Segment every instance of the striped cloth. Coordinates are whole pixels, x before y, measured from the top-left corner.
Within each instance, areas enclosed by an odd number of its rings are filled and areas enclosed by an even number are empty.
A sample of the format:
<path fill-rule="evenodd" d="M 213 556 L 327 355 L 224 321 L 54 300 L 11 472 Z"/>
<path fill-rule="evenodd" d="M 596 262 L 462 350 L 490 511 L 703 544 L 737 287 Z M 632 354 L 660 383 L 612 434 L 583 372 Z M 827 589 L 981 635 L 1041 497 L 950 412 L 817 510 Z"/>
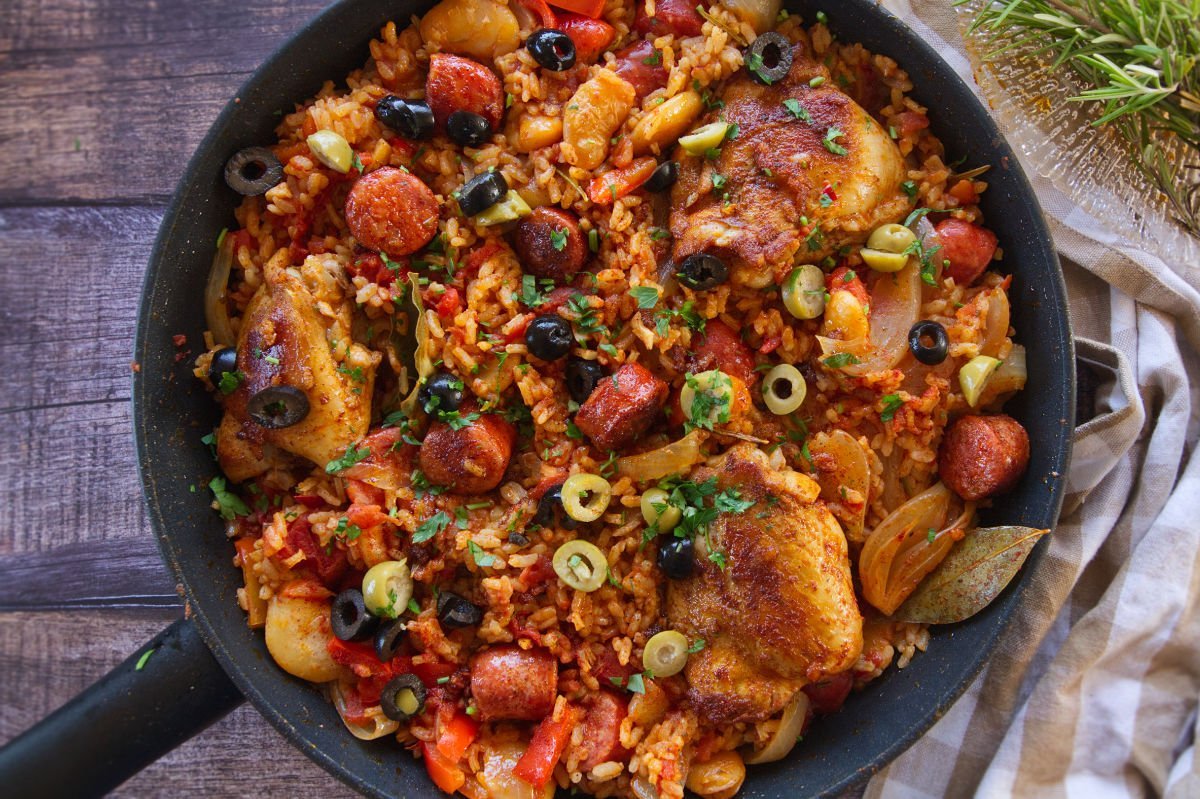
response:
<path fill-rule="evenodd" d="M 1046 214 L 1065 269 L 1080 361 L 1099 379 L 1095 417 L 1077 429 L 1063 517 L 1050 538 L 1049 552 L 1028 576 L 1032 587 L 984 671 L 930 731 L 868 784 L 866 798 L 1057 796 L 1097 799 L 1134 796 L 1200 797 L 1200 766 L 1195 747 L 1200 674 L 1200 460 L 1195 457 L 1200 416 L 1200 264 L 1166 263 L 1111 233 L 1026 167 Z M 884 0 L 884 5 L 930 42 L 970 85 L 974 85 L 954 12 L 947 0 Z"/>

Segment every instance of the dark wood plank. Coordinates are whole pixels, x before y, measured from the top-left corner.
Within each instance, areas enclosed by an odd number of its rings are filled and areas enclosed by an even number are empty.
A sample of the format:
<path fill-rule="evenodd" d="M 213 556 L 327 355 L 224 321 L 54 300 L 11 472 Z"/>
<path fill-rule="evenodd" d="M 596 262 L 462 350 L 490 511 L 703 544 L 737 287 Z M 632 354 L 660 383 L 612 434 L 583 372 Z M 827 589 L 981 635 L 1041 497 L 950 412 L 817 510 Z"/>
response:
<path fill-rule="evenodd" d="M 148 551 L 144 546 L 109 540 L 89 540 L 60 546 L 48 551 L 0 556 L 4 577 L 0 584 L 0 611 L 68 609 L 96 607 L 164 608 L 181 608 L 182 601 L 167 570 L 155 552 Z"/>
<path fill-rule="evenodd" d="M 249 74 L 278 46 L 325 5 L 321 0 L 147 3 L 136 0 L 102 0 L 86 4 L 73 0 L 8 0 L 0 5 L 0 71 L 5 89 L 0 95 L 0 142 L 4 142 L 5 156 L 0 162 L 0 204 L 36 204 L 48 201 L 165 202 L 206 129 Z"/>
<path fill-rule="evenodd" d="M 100 677 L 179 615 L 171 611 L 143 612 L 100 611 L 96 612 L 0 613 L 0 688 L 0 745 L 28 727 Z M 286 742 L 251 706 L 245 706 L 141 772 L 111 795 L 144 799 L 171 799 L 182 796 L 232 797 L 237 796 L 274 797 L 319 796 L 329 799 L 340 799 L 356 795 Z"/>

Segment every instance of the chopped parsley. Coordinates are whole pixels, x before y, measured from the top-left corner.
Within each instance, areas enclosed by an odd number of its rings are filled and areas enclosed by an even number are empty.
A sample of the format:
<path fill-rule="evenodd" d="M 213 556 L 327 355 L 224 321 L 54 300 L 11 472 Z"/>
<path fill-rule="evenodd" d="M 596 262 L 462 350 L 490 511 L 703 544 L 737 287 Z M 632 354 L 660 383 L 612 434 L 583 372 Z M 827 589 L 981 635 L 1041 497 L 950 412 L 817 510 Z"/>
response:
<path fill-rule="evenodd" d="M 811 78 L 808 85 L 812 88 L 816 88 L 821 86 L 826 82 L 826 78 L 823 76 L 818 76 Z"/>
<path fill-rule="evenodd" d="M 151 648 L 142 654 L 142 655 L 138 660 L 135 666 L 135 671 L 141 672 L 150 658 L 157 650 L 156 648 Z"/>
<path fill-rule="evenodd" d="M 700 428 L 712 430 L 714 423 L 724 423 L 729 421 L 731 413 L 732 383 L 729 377 L 720 372 L 709 372 L 711 385 L 702 385 L 695 375 L 689 374 L 685 375 L 685 383 L 693 392 L 693 399 L 689 411 L 690 420 L 685 426 L 685 431 Z"/>
<path fill-rule="evenodd" d="M 704 649 L 706 643 L 705 639 L 701 638 L 692 642 L 687 649 L 687 654 L 694 654 Z"/>
<path fill-rule="evenodd" d="M 475 541 L 468 541 L 468 549 L 476 565 L 480 567 L 489 567 L 495 564 L 497 560 L 495 555 L 485 552 Z"/>
<path fill-rule="evenodd" d="M 656 48 L 651 55 L 642 59 L 642 64 L 649 66 L 658 66 L 662 64 L 662 52 Z"/>
<path fill-rule="evenodd" d="M 887 422 L 892 420 L 897 410 L 904 405 L 904 400 L 897 394 L 888 394 L 882 398 L 883 406 L 880 415 L 881 421 Z"/>
<path fill-rule="evenodd" d="M 357 448 L 354 444 L 351 444 L 341 457 L 328 463 L 325 468 L 326 472 L 330 474 L 336 474 L 349 468 L 370 456 L 371 452 L 368 447 Z"/>
<path fill-rule="evenodd" d="M 670 237 L 670 232 L 664 228 L 656 227 L 652 227 L 650 231 L 650 237 L 652 241 L 659 241 Z"/>
<path fill-rule="evenodd" d="M 848 150 L 843 146 L 835 141 L 846 134 L 835 126 L 828 129 L 823 139 L 823 144 L 828 151 L 836 155 L 843 156 L 848 155 Z"/>
<path fill-rule="evenodd" d="M 460 430 L 468 426 L 480 418 L 479 412 L 471 412 L 464 415 L 457 411 L 444 411 L 438 410 L 437 415 L 439 420 L 445 423 L 453 430 Z"/>
<path fill-rule="evenodd" d="M 521 303 L 530 308 L 535 308 L 547 302 L 549 292 L 554 286 L 553 280 L 544 277 L 539 281 L 535 276 L 527 274 L 522 276 L 521 290 L 516 297 Z"/>
<path fill-rule="evenodd" d="M 657 305 L 660 295 L 658 289 L 651 286 L 638 286 L 630 289 L 630 294 L 637 302 L 639 309 L 647 310 L 652 309 Z"/>
<path fill-rule="evenodd" d="M 643 676 L 640 672 L 629 677 L 625 686 L 631 693 L 644 694 L 645 692 L 645 688 Z"/>
<path fill-rule="evenodd" d="M 360 536 L 362 532 L 361 528 L 354 524 L 351 524 L 346 517 L 341 517 L 334 531 L 335 536 L 343 539 L 348 542 L 356 540 Z"/>
<path fill-rule="evenodd" d="M 661 339 L 667 335 L 670 321 L 673 317 L 683 321 L 687 327 L 694 331 L 703 333 L 706 326 L 706 321 L 694 308 L 694 300 L 687 300 L 679 310 L 667 309 L 661 309 L 655 313 L 656 323 L 656 333 Z"/>
<path fill-rule="evenodd" d="M 930 543 L 934 543 L 938 532 L 933 528 L 929 528 L 927 532 L 927 541 Z"/>
<path fill-rule="evenodd" d="M 759 53 L 751 53 L 747 58 L 745 63 L 748 70 L 756 75 L 761 82 L 768 85 L 774 84 L 774 79 L 771 75 L 769 70 L 764 71 L 764 63 L 762 57 Z"/>
<path fill-rule="evenodd" d="M 910 180 L 901 183 L 901 188 L 908 197 L 912 198 L 916 196 L 918 191 L 918 188 L 914 181 Z"/>
<path fill-rule="evenodd" d="M 240 385 L 245 378 L 245 374 L 242 371 L 238 370 L 233 372 L 222 372 L 217 386 L 221 393 L 225 395 L 232 394 Z"/>
<path fill-rule="evenodd" d="M 225 477 L 218 476 L 210 479 L 209 486 L 219 507 L 220 514 L 226 521 L 231 521 L 238 516 L 247 516 L 250 512 L 249 508 L 240 497 L 228 490 Z"/>
<path fill-rule="evenodd" d="M 831 206 L 834 200 L 828 194 L 823 192 L 819 196 L 819 203 L 822 208 L 827 208 Z"/>
<path fill-rule="evenodd" d="M 356 170 L 361 174 L 364 168 L 363 164 L 357 152 L 354 152 L 352 158 L 352 167 Z"/>
<path fill-rule="evenodd" d="M 568 238 L 568 232 L 564 229 L 556 229 L 551 231 L 550 238 L 551 244 L 555 250 L 560 252 L 564 250 L 567 244 Z"/>
<path fill-rule="evenodd" d="M 860 359 L 852 353 L 846 352 L 840 352 L 825 358 L 821 361 L 825 366 L 831 369 L 839 369 L 849 365 L 854 365 L 860 363 Z"/>
<path fill-rule="evenodd" d="M 599 233 L 597 229 L 594 228 L 588 231 L 588 242 L 590 251 L 597 254 L 599 250 Z"/>
<path fill-rule="evenodd" d="M 451 517 L 444 511 L 440 510 L 421 524 L 414 533 L 412 537 L 412 544 L 421 543 L 430 540 L 447 528 L 451 521 Z"/>
<path fill-rule="evenodd" d="M 414 614 L 419 615 L 421 611 L 419 604 L 415 598 L 410 598 L 407 604 L 407 609 Z"/>
<path fill-rule="evenodd" d="M 586 295 L 577 293 L 568 298 L 566 305 L 576 316 L 575 323 L 581 333 L 585 335 L 596 333 L 604 335 L 608 333 L 607 327 L 598 321 L 596 310 L 592 308 Z"/>

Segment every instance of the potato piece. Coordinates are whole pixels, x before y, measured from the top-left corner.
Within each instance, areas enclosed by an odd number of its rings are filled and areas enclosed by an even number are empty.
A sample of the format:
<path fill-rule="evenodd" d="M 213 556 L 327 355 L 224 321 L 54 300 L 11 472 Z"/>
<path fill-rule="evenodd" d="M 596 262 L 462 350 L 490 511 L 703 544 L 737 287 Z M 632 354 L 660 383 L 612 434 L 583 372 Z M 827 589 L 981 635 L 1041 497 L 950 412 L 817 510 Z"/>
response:
<path fill-rule="evenodd" d="M 642 117 L 632 131 L 631 138 L 634 153 L 640 155 L 656 145 L 662 148 L 673 144 L 691 125 L 699 116 L 703 109 L 703 102 L 699 94 L 689 90 L 669 99 Z"/>
<path fill-rule="evenodd" d="M 523 115 L 520 118 L 517 139 L 517 150 L 523 153 L 528 153 L 540 148 L 551 145 L 561 140 L 563 129 L 563 122 L 561 118 L 553 117 L 527 116 Z"/>
<path fill-rule="evenodd" d="M 498 57 L 514 51 L 521 45 L 518 20 L 506 4 L 492 0 L 443 0 L 425 14 L 419 25 L 420 35 L 425 42 L 435 44 L 442 51 L 467 56 L 483 62 L 493 61 Z"/>
<path fill-rule="evenodd" d="M 266 647 L 280 668 L 295 676 L 316 683 L 327 682 L 337 678 L 341 668 L 330 656 L 327 647 L 331 634 L 329 627 L 330 602 L 289 597 L 278 594 L 269 600 L 265 626 Z"/>
<path fill-rule="evenodd" d="M 609 70 L 600 70 L 595 76 L 579 86 L 563 111 L 563 137 L 562 154 L 567 163 L 580 168 L 590 170 L 599 166 L 607 155 L 611 137 L 624 121 L 632 106 L 636 96 L 635 87 Z"/>

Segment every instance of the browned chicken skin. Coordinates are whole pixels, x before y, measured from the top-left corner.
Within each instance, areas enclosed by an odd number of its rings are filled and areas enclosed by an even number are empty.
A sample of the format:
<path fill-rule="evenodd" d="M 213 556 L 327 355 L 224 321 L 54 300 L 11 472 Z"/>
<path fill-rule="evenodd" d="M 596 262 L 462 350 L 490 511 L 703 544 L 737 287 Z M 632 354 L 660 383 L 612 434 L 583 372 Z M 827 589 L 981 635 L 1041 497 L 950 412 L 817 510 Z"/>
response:
<path fill-rule="evenodd" d="M 673 256 L 676 262 L 696 252 L 710 252 L 728 261 L 735 282 L 758 288 L 779 280 L 794 263 L 816 263 L 843 243 L 863 241 L 875 226 L 903 218 L 913 203 L 900 188 L 907 175 L 902 155 L 885 130 L 843 92 L 832 86 L 827 69 L 805 55 L 805 45 L 796 45 L 793 66 L 787 78 L 769 87 L 755 82 L 745 70 L 731 79 L 722 93 L 725 109 L 712 114 L 738 126 L 737 137 L 724 143 L 716 160 L 679 154 L 680 175 L 672 193 L 671 232 L 675 238 Z M 784 106 L 784 100 L 799 102 L 795 112 Z M 714 174 L 724 178 L 721 188 L 713 187 Z M 816 88 L 809 85 L 812 78 L 824 78 Z"/>
<path fill-rule="evenodd" d="M 763 720 L 781 710 L 802 686 L 852 667 L 862 648 L 862 621 L 853 592 L 846 541 L 838 523 L 818 497 L 819 485 L 801 473 L 773 468 L 766 455 L 751 444 L 737 444 L 713 466 L 701 468 L 691 478 L 698 482 L 717 476 L 720 489 L 735 487 L 743 498 L 756 504 L 744 513 L 723 513 L 709 528 L 709 535 L 698 537 L 696 571 L 690 578 L 671 582 L 667 594 L 667 614 L 672 627 L 707 644 L 689 658 L 685 671 L 691 700 L 700 716 L 715 724 Z M 723 570 L 705 556 L 713 550 L 723 553 L 728 563 Z"/>

